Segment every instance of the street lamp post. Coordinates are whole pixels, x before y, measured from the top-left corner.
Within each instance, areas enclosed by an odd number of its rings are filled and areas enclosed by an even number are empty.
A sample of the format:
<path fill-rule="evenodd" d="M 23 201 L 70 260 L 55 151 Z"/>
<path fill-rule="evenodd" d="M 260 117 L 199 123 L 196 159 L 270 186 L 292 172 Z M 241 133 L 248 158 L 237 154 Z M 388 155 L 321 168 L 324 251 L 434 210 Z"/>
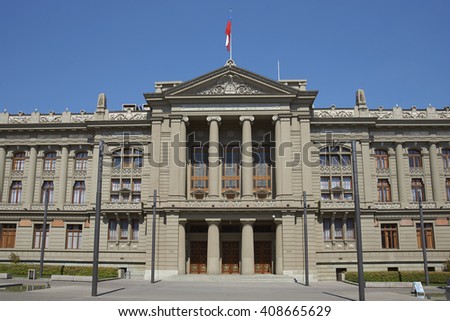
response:
<path fill-rule="evenodd" d="M 357 253 L 358 276 L 359 298 L 360 301 L 365 301 L 365 285 L 363 263 L 362 243 L 361 222 L 360 200 L 359 198 L 358 175 L 357 167 L 356 152 L 356 141 L 353 140 L 351 144 L 352 148 L 352 161 L 353 179 L 355 214 L 356 241 Z"/>
<path fill-rule="evenodd" d="M 49 194 L 49 188 L 48 186 L 44 186 L 44 211 L 43 226 L 43 230 L 41 242 L 40 263 L 40 268 L 39 277 L 41 278 L 43 277 L 44 261 L 45 249 L 47 233 L 47 216 L 48 212 Z"/>
<path fill-rule="evenodd" d="M 428 260 L 427 259 L 427 248 L 424 225 L 423 209 L 421 192 L 419 189 L 418 198 L 419 211 L 420 219 L 421 239 L 422 247 L 423 259 L 424 263 L 425 283 L 428 287 L 429 283 Z"/>

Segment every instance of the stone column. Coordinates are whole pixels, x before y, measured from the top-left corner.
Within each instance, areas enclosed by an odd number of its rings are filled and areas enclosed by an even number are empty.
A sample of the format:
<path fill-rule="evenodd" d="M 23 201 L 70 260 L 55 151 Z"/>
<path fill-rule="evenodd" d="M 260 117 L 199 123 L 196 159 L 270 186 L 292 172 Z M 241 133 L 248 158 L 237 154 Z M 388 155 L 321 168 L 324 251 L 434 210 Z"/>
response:
<path fill-rule="evenodd" d="M 396 162 L 397 177 L 397 181 L 399 200 L 400 202 L 402 207 L 405 207 L 408 201 L 407 196 L 407 192 L 406 187 L 407 185 L 405 172 L 403 160 L 403 147 L 402 143 L 397 143 L 395 150 Z"/>
<path fill-rule="evenodd" d="M 26 197 L 24 206 L 29 209 L 30 209 L 34 199 L 35 183 L 36 173 L 37 151 L 37 147 L 35 146 L 31 146 L 30 149 L 29 167 L 28 174 L 26 192 Z"/>
<path fill-rule="evenodd" d="M 275 222 L 276 226 L 275 253 L 276 258 L 275 267 L 275 272 L 278 276 L 283 274 L 283 247 L 282 242 L 283 238 L 282 229 L 283 228 L 281 219 L 276 219 Z"/>
<path fill-rule="evenodd" d="M 436 143 L 431 143 L 429 147 L 430 164 L 431 178 L 433 196 L 433 200 L 435 201 L 437 206 L 440 207 L 441 203 L 442 203 L 441 186 L 440 179 L 439 166 Z"/>
<path fill-rule="evenodd" d="M 254 116 L 241 116 L 239 119 L 241 123 L 242 127 L 241 156 L 242 154 L 241 183 L 241 198 L 249 200 L 253 199 L 253 164 L 252 141 L 252 130 L 251 125 L 254 120 Z"/>
<path fill-rule="evenodd" d="M 282 171 L 281 160 L 279 152 L 280 148 L 280 135 L 281 137 L 280 130 L 280 126 L 279 117 L 277 116 L 273 116 L 272 119 L 275 127 L 274 131 L 275 133 L 275 180 L 271 180 L 276 182 L 275 183 L 275 195 L 273 195 L 277 198 L 282 195 Z"/>
<path fill-rule="evenodd" d="M 62 146 L 61 165 L 60 178 L 59 182 L 58 195 L 57 209 L 58 208 L 63 211 L 64 204 L 66 200 L 67 187 L 68 167 L 68 156 L 69 152 L 67 146 Z"/>
<path fill-rule="evenodd" d="M 185 226 L 188 220 L 184 219 L 179 219 L 179 226 L 178 231 L 179 229 L 178 238 L 178 275 L 182 275 L 186 274 L 186 237 Z"/>
<path fill-rule="evenodd" d="M 0 202 L 4 201 L 3 200 L 2 195 L 3 197 L 4 185 L 4 181 L 6 161 L 6 148 L 4 147 L 0 147 Z"/>
<path fill-rule="evenodd" d="M 173 116 L 170 120 L 171 131 L 170 156 L 170 178 L 169 199 L 175 200 L 186 199 L 186 128 L 185 119 L 180 116 Z"/>
<path fill-rule="evenodd" d="M 242 231 L 242 235 L 241 248 L 242 246 L 241 255 L 242 260 L 241 275 L 250 275 L 254 274 L 254 266 L 255 262 L 254 253 L 254 240 L 253 225 L 256 219 L 240 219 L 243 226 Z"/>
<path fill-rule="evenodd" d="M 208 224 L 208 232 L 207 255 L 207 273 L 213 275 L 220 274 L 220 236 L 219 229 L 220 219 L 205 219 Z"/>
<path fill-rule="evenodd" d="M 290 129 L 291 125 L 291 115 L 280 115 L 272 118 L 275 122 L 276 157 L 276 189 L 277 199 L 288 199 L 292 197 L 292 146 Z"/>
<path fill-rule="evenodd" d="M 208 151 L 209 173 L 208 181 L 209 189 L 209 198 L 218 199 L 220 194 L 219 191 L 220 167 L 219 155 L 220 150 L 219 139 L 219 128 L 221 117 L 219 116 L 208 116 L 207 119 L 210 127 L 209 134 L 209 147 Z"/>

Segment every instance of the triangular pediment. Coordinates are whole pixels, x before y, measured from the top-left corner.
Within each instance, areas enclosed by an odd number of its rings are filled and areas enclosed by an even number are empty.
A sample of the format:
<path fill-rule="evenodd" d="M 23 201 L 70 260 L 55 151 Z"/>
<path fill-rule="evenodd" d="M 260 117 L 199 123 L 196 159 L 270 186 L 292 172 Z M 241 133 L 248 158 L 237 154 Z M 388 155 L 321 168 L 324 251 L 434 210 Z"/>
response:
<path fill-rule="evenodd" d="M 163 95 L 167 98 L 174 97 L 205 97 L 239 96 L 262 96 L 273 95 L 277 96 L 296 95 L 297 91 L 290 87 L 235 66 L 236 65 L 228 65 L 219 69 L 194 79 L 180 84 L 163 92 Z"/>

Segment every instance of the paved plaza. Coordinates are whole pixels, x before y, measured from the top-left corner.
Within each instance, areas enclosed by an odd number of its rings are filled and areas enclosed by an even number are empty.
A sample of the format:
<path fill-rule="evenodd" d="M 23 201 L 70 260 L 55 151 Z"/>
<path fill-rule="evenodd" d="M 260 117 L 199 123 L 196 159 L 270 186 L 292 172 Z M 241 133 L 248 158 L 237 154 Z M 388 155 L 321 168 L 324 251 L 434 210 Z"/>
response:
<path fill-rule="evenodd" d="M 357 301 L 359 296 L 358 286 L 342 282 L 315 282 L 307 286 L 297 282 L 292 277 L 278 276 L 212 276 L 175 276 L 152 284 L 151 281 L 120 279 L 99 282 L 96 298 L 91 296 L 92 286 L 90 282 L 77 282 L 51 281 L 47 279 L 34 280 L 18 279 L 0 280 L 0 288 L 6 285 L 19 284 L 30 285 L 30 291 L 14 292 L 13 288 L 0 290 L 0 301 L 88 301 L 93 300 L 116 301 L 275 301 Z M 411 294 L 411 288 L 407 287 L 399 288 L 365 288 L 366 301 L 408 301 L 447 300 L 444 288 L 431 286 L 425 288 L 427 298 L 418 298 Z M 49 288 L 31 290 L 31 285 L 49 285 Z"/>

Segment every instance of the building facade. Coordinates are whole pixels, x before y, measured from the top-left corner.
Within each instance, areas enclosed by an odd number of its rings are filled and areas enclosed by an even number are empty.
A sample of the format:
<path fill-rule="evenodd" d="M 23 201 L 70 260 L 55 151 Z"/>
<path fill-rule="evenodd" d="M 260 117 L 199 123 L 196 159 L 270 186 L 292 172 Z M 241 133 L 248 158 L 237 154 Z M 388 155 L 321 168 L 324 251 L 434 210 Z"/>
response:
<path fill-rule="evenodd" d="M 151 279 L 152 231 L 155 222 L 155 266 L 157 279 L 179 274 L 271 274 L 290 275 L 302 280 L 305 271 L 304 212 L 306 207 L 309 271 L 311 280 L 333 280 L 343 271 L 356 271 L 355 210 L 354 181 L 358 180 L 361 208 L 362 240 L 365 271 L 423 270 L 421 231 L 419 227 L 419 197 L 424 202 L 425 237 L 430 269 L 439 271 L 450 254 L 450 107 L 439 110 L 431 106 L 424 109 L 395 107 L 391 110 L 368 108 L 363 90 L 357 90 L 355 107 L 349 108 L 313 108 L 318 91 L 307 90 L 305 80 L 274 81 L 236 66 L 231 60 L 225 66 L 187 82 L 156 82 L 154 92 L 144 94 L 146 105 L 123 105 L 120 111 L 108 110 L 105 94 L 100 94 L 95 112 L 10 114 L 6 111 L 0 114 L 0 262 L 7 263 L 12 252 L 24 262 L 39 262 L 41 246 L 45 246 L 45 259 L 48 264 L 89 265 L 92 261 L 99 161 L 99 142 L 104 142 L 101 188 L 100 265 L 118 267 L 134 278 Z M 42 224 L 46 196 L 48 200 L 48 223 Z M 356 141 L 356 161 L 352 156 L 351 141 Z M 153 223 L 154 190 L 156 193 L 156 219 Z M 351 172 L 354 160 L 357 165 L 357 178 Z M 44 227 L 48 236 L 43 240 Z"/>

